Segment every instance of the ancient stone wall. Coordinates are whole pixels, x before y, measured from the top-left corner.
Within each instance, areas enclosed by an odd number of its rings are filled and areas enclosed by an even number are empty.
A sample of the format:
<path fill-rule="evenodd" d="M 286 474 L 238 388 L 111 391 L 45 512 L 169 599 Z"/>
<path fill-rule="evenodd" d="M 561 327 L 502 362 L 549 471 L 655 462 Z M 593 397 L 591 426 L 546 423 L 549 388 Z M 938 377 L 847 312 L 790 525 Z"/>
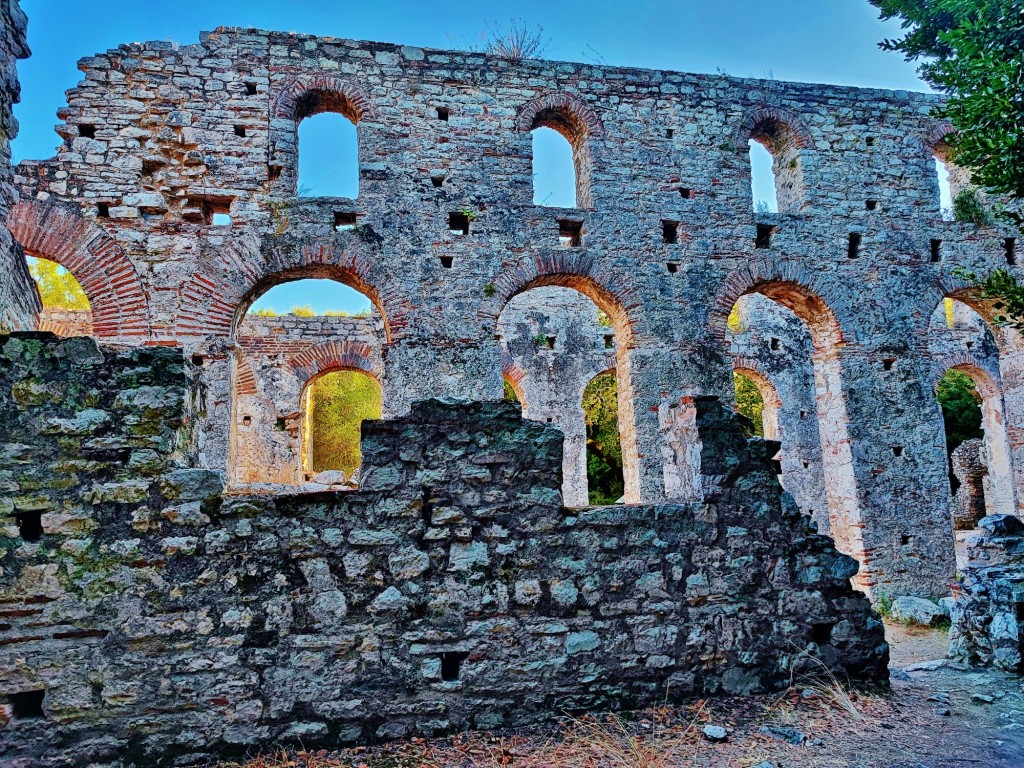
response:
<path fill-rule="evenodd" d="M 365 425 L 363 483 L 360 492 L 222 497 L 222 475 L 185 466 L 196 461 L 192 428 L 204 405 L 203 367 L 185 361 L 180 350 L 98 347 L 90 340 L 18 335 L 0 338 L 1 501 L 6 524 L 0 534 L 0 752 L 21 766 L 94 764 L 119 759 L 129 765 L 150 765 L 163 756 L 187 765 L 211 755 L 282 743 L 309 747 L 545 721 L 566 711 L 654 704 L 693 694 L 739 694 L 785 687 L 817 657 L 844 679 L 885 680 L 887 655 L 880 623 L 848 580 L 858 567 L 783 499 L 763 440 L 744 438 L 737 422 L 712 398 L 684 400 L 679 413 L 695 449 L 699 503 L 567 509 L 559 497 L 562 433 L 522 418 L 515 403 L 417 403 L 406 416 Z"/>
<path fill-rule="evenodd" d="M 13 105 L 20 100 L 20 87 L 17 76 L 16 63 L 18 59 L 26 58 L 29 54 L 26 38 L 27 18 L 20 9 L 19 0 L 0 0 L 0 222 L 5 222 L 10 208 L 17 199 L 17 190 L 13 183 L 10 143 L 18 134 L 18 125 L 13 114 Z M 0 226 L 0 330 L 27 330 L 34 327 L 35 315 L 40 309 L 37 292 L 27 270 L 21 251 L 6 227 Z"/>
<path fill-rule="evenodd" d="M 58 260 L 76 274 L 92 301 L 95 334 L 138 343 L 180 343 L 202 358 L 211 395 L 200 455 L 206 467 L 228 469 L 233 419 L 237 324 L 254 297 L 277 282 L 298 277 L 332 277 L 367 293 L 384 321 L 383 365 L 393 414 L 428 396 L 496 401 L 502 394 L 502 349 L 495 335 L 500 312 L 514 296 L 536 286 L 559 285 L 586 293 L 612 319 L 628 501 L 683 499 L 688 452 L 675 447 L 675 413 L 684 395 L 731 395 L 732 362 L 726 326 L 731 307 L 745 294 L 760 293 L 788 307 L 809 329 L 829 526 L 841 549 L 861 561 L 860 586 L 902 594 L 943 594 L 953 574 L 947 467 L 927 348 L 929 318 L 945 296 L 955 295 L 990 317 L 951 271 L 956 265 L 984 272 L 1017 260 L 1011 231 L 942 220 L 933 162 L 949 128 L 928 115 L 937 100 L 927 95 L 541 61 L 515 61 L 479 54 L 226 28 L 202 35 L 197 45 L 131 44 L 82 60 L 83 80 L 61 113 L 63 143 L 55 159 L 18 166 L 23 199 L 9 218 L 13 234 L 28 251 Z M 338 112 L 357 124 L 359 198 L 297 198 L 297 123 L 322 111 Z M 555 209 L 532 204 L 531 128 L 560 129 L 575 152 L 579 208 Z M 1018 487 L 1024 471 L 1024 358 L 1019 338 L 1005 333 L 999 346 L 1011 471 Z M 747 143 L 754 138 L 774 152 L 782 214 L 752 211 Z M 230 215 L 231 226 L 215 225 L 215 214 Z M 466 216 L 465 226 L 452 227 L 452 213 Z"/>

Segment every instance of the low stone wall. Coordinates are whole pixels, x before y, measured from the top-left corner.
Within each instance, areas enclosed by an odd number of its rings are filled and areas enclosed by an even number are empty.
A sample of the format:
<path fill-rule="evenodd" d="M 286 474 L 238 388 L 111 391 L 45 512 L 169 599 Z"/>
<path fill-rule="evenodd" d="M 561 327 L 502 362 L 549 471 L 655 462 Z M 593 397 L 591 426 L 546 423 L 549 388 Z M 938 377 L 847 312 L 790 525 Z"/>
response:
<path fill-rule="evenodd" d="M 1024 672 L 1024 524 L 1016 516 L 996 515 L 983 518 L 977 530 L 965 537 L 965 564 L 961 571 L 962 581 L 955 594 L 950 635 L 950 656 L 974 665 L 995 667 L 1013 672 Z"/>
<path fill-rule="evenodd" d="M 648 705 L 695 694 L 741 694 L 782 688 L 817 657 L 845 679 L 886 680 L 887 646 L 866 598 L 849 586 L 857 564 L 815 531 L 778 486 L 764 440 L 746 440 L 730 413 L 711 398 L 684 400 L 678 422 L 692 426 L 701 502 L 566 510 L 560 500 L 561 433 L 522 418 L 515 404 L 420 402 L 403 418 L 364 424 L 363 488 L 358 492 L 266 497 L 223 495 L 218 474 L 185 468 L 193 451 L 189 430 L 203 401 L 196 370 L 173 349 L 99 350 L 90 342 L 28 334 L 0 338 L 0 500 L 7 522 L 0 545 L 0 752 L 20 768 L 52 766 L 185 764 L 280 743 L 326 746 L 472 728 L 512 727 L 550 719 L 562 712 Z M 40 511 L 39 530 L 13 517 Z"/>

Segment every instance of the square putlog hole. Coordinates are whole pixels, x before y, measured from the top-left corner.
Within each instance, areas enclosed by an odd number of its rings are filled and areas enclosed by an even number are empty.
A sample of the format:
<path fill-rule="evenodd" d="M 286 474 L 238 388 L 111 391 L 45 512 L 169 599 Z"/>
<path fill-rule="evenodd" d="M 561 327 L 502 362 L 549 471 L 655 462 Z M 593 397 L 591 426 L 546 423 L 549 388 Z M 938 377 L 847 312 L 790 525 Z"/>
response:
<path fill-rule="evenodd" d="M 445 652 L 441 654 L 441 676 L 443 681 L 458 681 L 460 678 L 462 663 L 467 659 L 469 654 L 465 652 Z"/>
<path fill-rule="evenodd" d="M 662 220 L 662 230 L 663 242 L 667 244 L 677 244 L 679 241 L 679 227 L 680 221 Z"/>
<path fill-rule="evenodd" d="M 334 222 L 334 227 L 336 231 L 350 231 L 355 229 L 357 225 L 357 214 L 350 212 L 339 212 L 335 211 L 333 216 Z"/>
<path fill-rule="evenodd" d="M 42 707 L 45 696 L 45 690 L 34 690 L 8 694 L 8 702 L 12 711 L 13 719 L 18 720 L 37 719 L 44 718 L 45 714 Z"/>
<path fill-rule="evenodd" d="M 559 220 L 559 242 L 562 246 L 569 247 L 582 247 L 583 223 L 578 221 Z"/>
<path fill-rule="evenodd" d="M 757 224 L 756 228 L 755 249 L 767 249 L 771 247 L 771 243 L 776 227 L 772 225 L 762 224 Z"/>
<path fill-rule="evenodd" d="M 449 213 L 448 220 L 448 227 L 451 234 L 461 236 L 465 236 L 469 234 L 470 228 L 470 219 L 467 213 L 459 211 Z"/>

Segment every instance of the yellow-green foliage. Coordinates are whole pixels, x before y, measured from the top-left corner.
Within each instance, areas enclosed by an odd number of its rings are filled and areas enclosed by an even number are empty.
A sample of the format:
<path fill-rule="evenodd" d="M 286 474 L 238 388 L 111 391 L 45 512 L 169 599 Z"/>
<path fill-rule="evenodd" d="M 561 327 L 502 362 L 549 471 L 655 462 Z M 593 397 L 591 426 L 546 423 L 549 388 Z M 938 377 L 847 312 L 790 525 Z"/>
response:
<path fill-rule="evenodd" d="M 764 436 L 763 419 L 764 400 L 756 384 L 749 377 L 734 371 L 734 380 L 737 408 L 740 413 L 750 419 L 754 425 L 754 433 L 758 436 Z"/>
<path fill-rule="evenodd" d="M 621 444 L 619 436 L 618 417 L 617 381 L 614 373 L 605 373 L 597 376 L 590 382 L 584 392 L 582 405 L 585 414 L 587 441 L 587 463 L 590 504 L 612 504 L 624 493 Z"/>
<path fill-rule="evenodd" d="M 77 280 L 64 268 L 51 260 L 27 257 L 29 270 L 37 285 L 42 303 L 45 308 L 72 310 L 90 310 L 90 305 L 88 299 Z"/>
<path fill-rule="evenodd" d="M 323 375 L 312 384 L 311 401 L 309 417 L 313 472 L 329 470 L 343 470 L 349 474 L 358 467 L 361 461 L 360 442 L 361 424 L 364 419 L 379 419 L 381 415 L 381 392 L 379 384 L 369 375 L 353 371 L 340 371 Z"/>
<path fill-rule="evenodd" d="M 742 322 L 740 312 L 739 303 L 737 302 L 733 307 L 727 319 L 727 329 L 733 333 L 738 333 L 742 332 Z"/>

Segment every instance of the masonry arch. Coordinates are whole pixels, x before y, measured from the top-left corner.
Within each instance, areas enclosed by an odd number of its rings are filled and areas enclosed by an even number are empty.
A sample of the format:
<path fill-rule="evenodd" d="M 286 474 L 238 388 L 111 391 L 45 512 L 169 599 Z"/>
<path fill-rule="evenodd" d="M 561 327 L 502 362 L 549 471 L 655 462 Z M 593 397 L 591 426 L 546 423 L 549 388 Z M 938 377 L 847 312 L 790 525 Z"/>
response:
<path fill-rule="evenodd" d="M 93 222 L 64 207 L 35 201 L 21 201 L 12 208 L 8 217 L 8 225 L 15 239 L 22 247 L 26 255 L 47 260 L 63 267 L 76 279 L 89 302 L 91 335 L 102 338 L 131 338 L 148 337 L 150 333 L 148 298 L 134 265 L 116 242 Z"/>
<path fill-rule="evenodd" d="M 300 475 L 302 481 L 329 481 L 329 485 L 341 482 L 341 472 L 350 487 L 358 486 L 358 470 L 361 465 L 361 422 L 366 419 L 379 419 L 382 414 L 382 388 L 380 379 L 371 371 L 357 365 L 340 363 L 321 369 L 304 382 L 300 399 Z M 328 471 L 336 477 L 325 476 Z"/>
<path fill-rule="evenodd" d="M 955 220 L 955 205 L 958 196 L 972 188 L 970 170 L 955 163 L 954 158 L 953 145 L 956 135 L 954 127 L 948 121 L 934 125 L 924 142 L 930 159 L 935 167 L 932 176 L 933 193 L 932 198 L 941 217 L 948 220 Z"/>
<path fill-rule="evenodd" d="M 761 147 L 771 155 L 771 178 L 766 180 L 766 185 L 774 188 L 774 207 L 771 201 L 766 201 L 763 212 L 795 213 L 800 211 L 807 205 L 804 169 L 806 162 L 805 154 L 813 144 L 812 137 L 796 115 L 776 107 L 761 107 L 745 113 L 735 136 L 737 150 L 751 153 L 751 188 L 756 200 L 757 191 L 762 186 L 755 177 L 754 168 L 758 166 L 756 153 Z"/>
<path fill-rule="evenodd" d="M 849 419 L 845 402 L 840 351 L 845 342 L 843 330 L 827 299 L 828 293 L 819 289 L 810 275 L 805 275 L 801 268 L 764 261 L 736 271 L 727 277 L 713 307 L 711 319 L 712 332 L 722 340 L 723 347 L 728 349 L 728 318 L 737 301 L 743 296 L 757 294 L 774 302 L 797 317 L 809 332 L 812 346 L 811 361 L 815 386 L 815 405 L 822 458 L 828 527 L 840 550 L 865 564 L 866 558 L 862 532 L 861 513 L 849 433 Z"/>
<path fill-rule="evenodd" d="M 615 368 L 619 433 L 626 500 L 631 503 L 640 501 L 639 456 L 637 441 L 630 345 L 636 337 L 639 325 L 629 314 L 636 309 L 623 303 L 623 293 L 616 294 L 590 275 L 593 263 L 562 263 L 541 259 L 501 276 L 495 282 L 496 294 L 483 314 L 493 325 L 497 337 L 502 335 L 502 315 L 514 298 L 535 290 L 553 287 L 567 289 L 588 299 L 593 303 L 593 335 L 589 342 L 602 362 L 595 368 L 581 368 L 572 372 L 571 381 L 564 382 L 556 400 L 579 418 L 562 425 L 567 437 L 562 476 L 576 479 L 574 485 L 566 485 L 567 504 L 577 506 L 586 504 L 586 436 L 581 403 L 585 387 L 596 374 Z M 544 354 L 557 355 L 564 337 L 561 331 L 551 333 L 540 327 L 535 343 Z M 530 405 L 523 413 L 529 417 L 554 420 L 555 414 L 540 413 L 541 405 L 527 392 Z M 599 309 L 610 319 L 611 326 L 599 327 Z M 605 336 L 615 337 L 609 350 Z"/>
<path fill-rule="evenodd" d="M 358 196 L 360 157 L 358 124 L 373 111 L 372 101 L 358 84 L 344 78 L 321 73 L 298 77 L 278 94 L 272 106 L 275 141 L 270 167 L 272 177 L 277 176 L 279 188 L 290 195 L 309 196 L 330 196 L 354 198 Z M 354 137 L 346 135 L 342 125 L 323 120 L 338 135 L 347 156 L 346 161 L 332 168 L 332 173 L 323 177 L 331 186 L 325 191 L 349 193 L 324 195 L 324 189 L 304 189 L 300 175 L 302 159 L 299 136 L 301 126 L 307 119 L 336 114 L 354 126 Z M 317 162 L 335 165 L 339 153 L 318 157 Z"/>
<path fill-rule="evenodd" d="M 532 133 L 540 129 L 550 129 L 560 134 L 571 147 L 575 177 L 576 199 L 574 207 L 592 208 L 591 177 L 593 165 L 592 140 L 603 135 L 604 129 L 600 120 L 589 106 L 576 96 L 566 93 L 551 93 L 537 97 L 522 108 L 517 118 L 517 128 L 522 132 Z M 537 201 L 535 191 L 535 204 L 545 204 Z"/>

